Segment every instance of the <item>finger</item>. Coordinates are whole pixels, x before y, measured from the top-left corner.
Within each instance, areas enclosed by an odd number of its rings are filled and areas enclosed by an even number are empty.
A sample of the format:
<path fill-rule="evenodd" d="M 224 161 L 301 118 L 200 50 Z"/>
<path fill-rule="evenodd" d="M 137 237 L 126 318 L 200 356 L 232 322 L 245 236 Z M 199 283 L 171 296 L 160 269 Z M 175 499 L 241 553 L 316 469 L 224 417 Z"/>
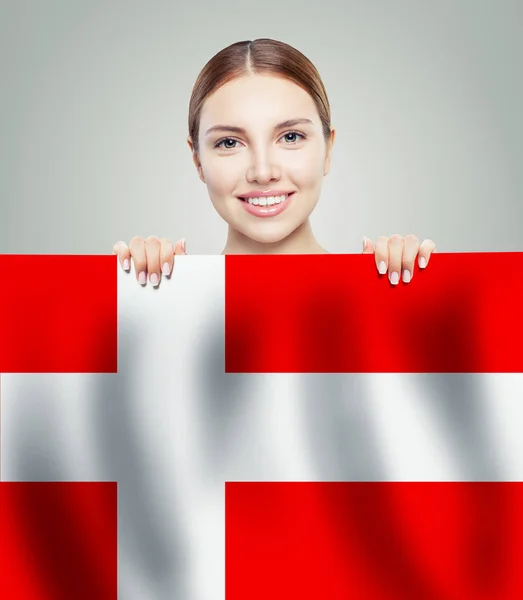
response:
<path fill-rule="evenodd" d="M 162 266 L 162 271 L 163 275 L 168 277 L 171 274 L 173 266 L 174 249 L 174 245 L 172 241 L 163 237 L 160 241 L 161 244 L 160 249 L 160 262 Z"/>
<path fill-rule="evenodd" d="M 414 271 L 415 260 L 420 246 L 418 238 L 415 235 L 412 234 L 405 236 L 404 240 L 402 264 L 402 278 L 404 283 L 408 283 L 411 281 Z"/>
<path fill-rule="evenodd" d="M 147 261 L 147 271 L 151 284 L 156 287 L 160 284 L 160 255 L 161 243 L 158 237 L 150 236 L 145 239 L 145 249 Z"/>
<path fill-rule="evenodd" d="M 375 259 L 376 265 L 380 274 L 385 274 L 387 271 L 389 260 L 388 237 L 383 237 L 378 238 L 375 245 Z"/>
<path fill-rule="evenodd" d="M 185 255 L 187 254 L 186 247 L 186 242 L 185 238 L 183 238 L 177 242 L 175 246 L 175 255 Z"/>
<path fill-rule="evenodd" d="M 374 249 L 372 241 L 365 237 L 363 239 L 363 253 L 366 254 L 370 254 L 374 253 Z"/>
<path fill-rule="evenodd" d="M 428 264 L 431 255 L 436 249 L 435 243 L 431 240 L 427 239 L 421 243 L 419 250 L 419 255 L 418 264 L 420 268 L 425 268 Z"/>
<path fill-rule="evenodd" d="M 130 251 L 125 242 L 119 240 L 113 247 L 113 253 L 118 255 L 118 257 L 120 264 L 125 271 L 128 272 L 130 271 Z"/>
<path fill-rule="evenodd" d="M 396 285 L 399 281 L 401 270 L 402 260 L 404 241 L 402 236 L 396 234 L 389 238 L 388 246 L 389 248 L 389 264 L 388 266 L 390 284 Z"/>
<path fill-rule="evenodd" d="M 145 249 L 145 241 L 140 236 L 136 236 L 131 239 L 129 246 L 132 259 L 134 263 L 136 276 L 138 281 L 142 286 L 146 285 L 147 279 L 147 261 Z"/>

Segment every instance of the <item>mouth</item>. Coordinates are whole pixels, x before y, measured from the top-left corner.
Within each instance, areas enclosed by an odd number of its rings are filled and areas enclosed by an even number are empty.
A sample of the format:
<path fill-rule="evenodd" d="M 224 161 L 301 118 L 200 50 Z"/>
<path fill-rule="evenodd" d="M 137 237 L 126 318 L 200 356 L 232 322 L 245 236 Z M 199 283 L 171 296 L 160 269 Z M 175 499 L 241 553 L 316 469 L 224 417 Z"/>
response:
<path fill-rule="evenodd" d="M 288 207 L 290 200 L 294 195 L 294 192 L 284 194 L 271 196 L 238 197 L 247 211 L 251 214 L 261 217 L 270 217 L 281 213 Z"/>

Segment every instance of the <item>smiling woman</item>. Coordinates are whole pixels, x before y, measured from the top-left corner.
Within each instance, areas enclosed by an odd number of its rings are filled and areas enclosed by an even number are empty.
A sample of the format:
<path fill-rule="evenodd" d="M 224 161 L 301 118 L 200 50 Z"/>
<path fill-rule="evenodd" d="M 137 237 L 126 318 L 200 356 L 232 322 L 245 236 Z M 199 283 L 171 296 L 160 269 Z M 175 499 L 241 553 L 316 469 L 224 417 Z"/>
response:
<path fill-rule="evenodd" d="M 309 217 L 320 197 L 323 177 L 328 173 L 334 136 L 327 94 L 317 69 L 303 54 L 285 43 L 261 38 L 253 42 L 240 42 L 223 49 L 208 62 L 195 82 L 189 106 L 189 142 L 200 177 L 207 186 L 210 198 L 216 210 L 230 227 L 224 253 L 314 253 L 325 252 L 316 241 L 310 226 Z"/>
<path fill-rule="evenodd" d="M 316 66 L 298 50 L 282 42 L 268 39 L 234 43 L 217 53 L 205 66 L 196 80 L 189 103 L 188 142 L 199 177 L 206 185 L 213 206 L 228 225 L 228 234 L 223 254 L 315 254 L 327 252 L 315 239 L 309 218 L 319 200 L 324 177 L 329 173 L 335 136 L 327 94 Z M 148 274 L 152 285 L 158 285 L 162 272 L 167 275 L 172 271 L 174 254 L 186 254 L 184 239 L 174 246 L 168 239 L 134 237 L 129 246 L 120 241 L 114 248 L 125 270 L 130 270 L 130 258 L 134 260 L 138 280 L 145 286 Z M 379 238 L 376 244 L 376 264 L 382 273 L 388 271 L 392 283 L 397 283 L 401 271 L 405 282 L 410 280 L 417 254 L 427 262 L 434 246 L 430 239 L 420 246 L 416 236 Z M 363 251 L 374 252 L 373 244 L 367 240 Z"/>

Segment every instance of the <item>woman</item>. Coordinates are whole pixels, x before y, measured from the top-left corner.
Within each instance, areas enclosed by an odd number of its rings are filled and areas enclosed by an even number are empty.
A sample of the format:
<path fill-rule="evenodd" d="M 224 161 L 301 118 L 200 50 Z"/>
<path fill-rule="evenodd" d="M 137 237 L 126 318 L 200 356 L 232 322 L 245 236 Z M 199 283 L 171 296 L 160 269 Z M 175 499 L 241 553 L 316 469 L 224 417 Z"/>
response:
<path fill-rule="evenodd" d="M 228 236 L 222 254 L 306 254 L 327 253 L 314 238 L 309 218 L 319 199 L 324 176 L 328 174 L 335 137 L 327 95 L 318 71 L 304 55 L 287 44 L 269 39 L 233 43 L 215 55 L 201 71 L 194 86 L 189 107 L 189 147 L 201 181 L 205 184 L 214 207 L 228 225 Z M 148 279 L 155 286 L 159 284 L 162 274 L 171 275 L 175 254 L 186 254 L 185 239 L 175 245 L 168 239 L 134 237 L 128 246 L 120 241 L 113 248 L 125 270 L 130 271 L 130 258 L 134 260 L 137 279 L 144 286 Z M 364 253 L 374 253 L 379 274 L 389 273 L 391 284 L 410 281 L 418 253 L 420 269 L 425 267 L 436 245 L 429 239 L 420 245 L 416 236 L 397 236 L 378 238 L 375 246 L 364 238 Z"/>

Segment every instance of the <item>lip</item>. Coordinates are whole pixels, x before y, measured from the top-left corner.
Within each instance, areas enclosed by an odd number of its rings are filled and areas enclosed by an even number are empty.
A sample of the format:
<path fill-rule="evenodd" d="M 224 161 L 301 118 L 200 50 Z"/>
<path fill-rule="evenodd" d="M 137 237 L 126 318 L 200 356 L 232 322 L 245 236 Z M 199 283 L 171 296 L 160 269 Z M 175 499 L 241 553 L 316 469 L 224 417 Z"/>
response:
<path fill-rule="evenodd" d="M 290 195 L 294 192 L 293 191 L 287 190 L 277 190 L 271 189 L 273 190 L 261 191 L 254 191 L 236 196 L 241 199 L 246 198 L 253 198 L 277 196 Z"/>
<path fill-rule="evenodd" d="M 294 191 L 289 193 L 278 193 L 276 194 L 272 193 L 259 196 L 257 192 L 256 195 L 244 196 L 238 197 L 245 210 L 250 214 L 255 216 L 264 218 L 269 217 L 273 217 L 282 213 L 289 205 L 294 195 Z M 283 202 L 269 206 L 263 206 L 250 204 L 250 203 L 241 199 L 242 198 L 265 197 L 272 195 L 287 195 L 287 198 Z"/>

